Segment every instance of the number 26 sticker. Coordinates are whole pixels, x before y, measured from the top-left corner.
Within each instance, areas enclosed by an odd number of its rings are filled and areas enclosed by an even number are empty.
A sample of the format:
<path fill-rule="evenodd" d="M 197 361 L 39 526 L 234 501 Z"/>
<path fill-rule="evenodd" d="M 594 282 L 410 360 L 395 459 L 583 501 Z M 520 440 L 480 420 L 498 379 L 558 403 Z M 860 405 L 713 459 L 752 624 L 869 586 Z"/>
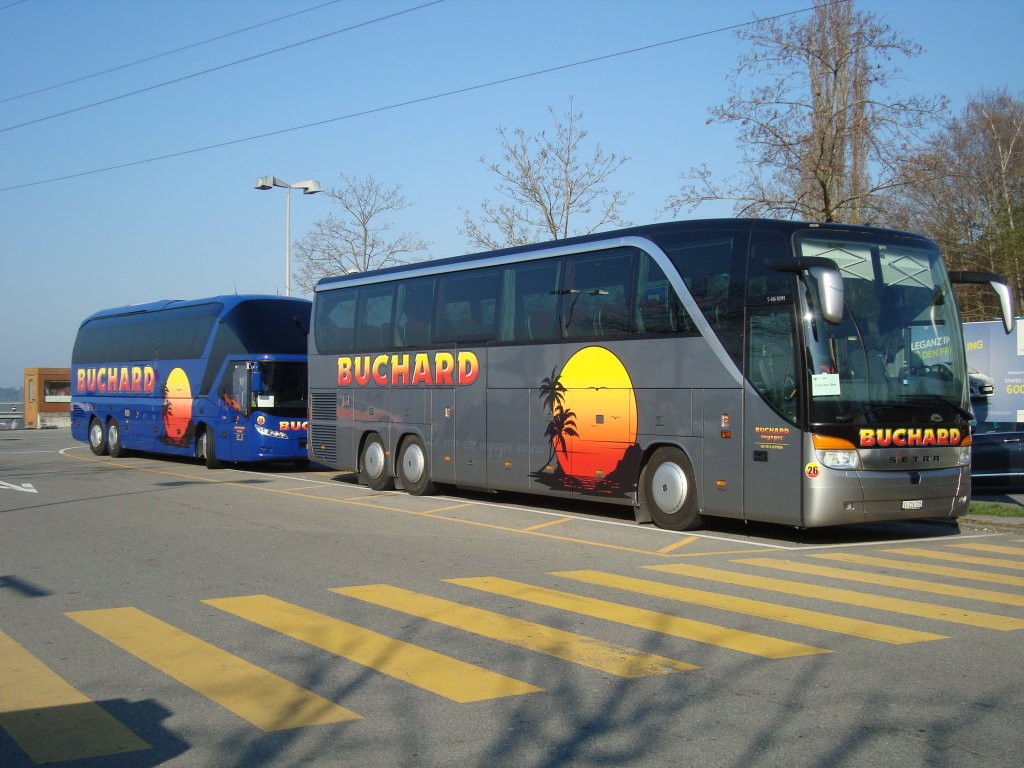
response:
<path fill-rule="evenodd" d="M 819 464 L 812 462 L 806 465 L 804 470 L 806 477 L 813 479 L 817 478 L 821 473 L 821 468 Z"/>

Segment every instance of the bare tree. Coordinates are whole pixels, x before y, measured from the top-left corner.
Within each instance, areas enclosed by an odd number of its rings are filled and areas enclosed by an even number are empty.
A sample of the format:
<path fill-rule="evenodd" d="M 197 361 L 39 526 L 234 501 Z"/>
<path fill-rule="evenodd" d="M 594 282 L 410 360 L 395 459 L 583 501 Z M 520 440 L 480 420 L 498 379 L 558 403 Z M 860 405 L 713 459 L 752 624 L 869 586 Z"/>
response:
<path fill-rule="evenodd" d="M 897 35 L 874 14 L 855 12 L 852 1 L 819 4 L 807 21 L 767 19 L 737 33 L 750 47 L 733 72 L 734 92 L 725 104 L 711 108 L 708 123 L 736 124 L 739 129 L 738 143 L 743 153 L 738 176 L 716 183 L 706 165 L 695 166 L 682 176 L 682 189 L 667 200 L 666 209 L 675 214 L 709 201 L 732 200 L 738 215 L 870 223 L 878 219 L 888 192 L 907 181 L 908 167 L 902 162 L 924 128 L 945 109 L 945 97 L 887 97 L 882 94 L 899 72 L 890 62 L 897 55 L 910 57 L 919 54 L 920 46 Z M 744 90 L 743 82 L 749 78 L 758 83 Z"/>
<path fill-rule="evenodd" d="M 571 101 L 569 111 L 559 120 L 552 107 L 548 110 L 554 122 L 553 135 L 543 131 L 531 136 L 522 129 L 497 128 L 502 140 L 503 156 L 501 162 L 491 162 L 481 157 L 480 162 L 501 179 L 496 189 L 505 200 L 496 204 L 487 199 L 481 204 L 478 219 L 462 208 L 464 222 L 460 231 L 474 247 L 492 249 L 591 233 L 607 225 L 624 226 L 628 224 L 620 214 L 628 195 L 607 187 L 608 178 L 630 158 L 606 153 L 598 144 L 588 158 L 584 156 L 584 141 L 589 134 L 582 126 L 583 113 L 574 113 Z"/>
<path fill-rule="evenodd" d="M 1024 122 L 1024 98 L 1001 91 L 984 91 L 969 100 L 961 115 L 950 119 L 909 162 L 916 181 L 902 188 L 893 201 L 889 224 L 926 233 L 938 242 L 951 269 L 980 269 L 1001 273 L 1013 286 L 1020 312 L 1024 295 Z M 996 316 L 996 306 L 989 291 L 959 286 L 960 306 L 966 320 L 985 320 Z M 928 169 L 929 173 L 921 174 L 920 168 Z"/>
<path fill-rule="evenodd" d="M 365 271 L 414 261 L 413 255 L 427 248 L 427 244 L 414 233 L 391 234 L 392 224 L 383 217 L 411 206 L 400 193 L 401 185 L 385 187 L 371 176 L 363 179 L 351 179 L 341 174 L 341 186 L 324 191 L 337 202 L 341 209 L 340 217 L 331 214 L 315 223 L 312 231 L 294 245 L 297 265 L 296 281 L 305 290 L 312 291 L 319 279 L 329 276 Z"/>

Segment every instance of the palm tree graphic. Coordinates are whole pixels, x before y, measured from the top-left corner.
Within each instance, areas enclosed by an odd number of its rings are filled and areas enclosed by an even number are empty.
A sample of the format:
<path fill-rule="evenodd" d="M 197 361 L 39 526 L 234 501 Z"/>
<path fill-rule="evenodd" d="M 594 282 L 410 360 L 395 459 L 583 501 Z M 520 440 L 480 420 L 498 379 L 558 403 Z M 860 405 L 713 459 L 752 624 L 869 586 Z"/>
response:
<path fill-rule="evenodd" d="M 557 450 L 567 453 L 567 437 L 579 437 L 576 427 L 576 414 L 571 410 L 565 408 L 565 395 L 567 390 L 560 380 L 560 375 L 557 368 L 552 370 L 551 376 L 542 380 L 539 390 L 539 396 L 542 400 L 544 408 L 552 415 L 545 431 L 545 437 L 550 438 L 550 453 L 544 466 L 551 466 Z"/>

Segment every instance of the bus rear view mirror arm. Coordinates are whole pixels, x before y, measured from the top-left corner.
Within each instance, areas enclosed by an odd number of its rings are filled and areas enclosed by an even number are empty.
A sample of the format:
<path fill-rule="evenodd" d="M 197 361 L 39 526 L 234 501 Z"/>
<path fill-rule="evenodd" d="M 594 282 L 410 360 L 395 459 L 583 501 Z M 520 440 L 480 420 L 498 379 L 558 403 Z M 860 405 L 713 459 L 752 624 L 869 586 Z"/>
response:
<path fill-rule="evenodd" d="M 835 261 L 822 257 L 801 257 L 794 259 L 769 259 L 765 262 L 768 267 L 777 271 L 792 272 L 803 272 L 808 274 L 818 283 L 818 292 L 822 306 L 821 311 L 822 317 L 829 323 L 835 325 L 842 321 L 844 301 L 843 279 Z"/>
<path fill-rule="evenodd" d="M 1002 277 L 994 273 L 985 271 L 951 271 L 949 274 L 951 282 L 958 284 L 990 284 L 999 298 L 1001 314 L 1005 332 L 1008 334 L 1012 333 L 1014 325 L 1014 299 L 1011 287 L 1003 281 Z"/>

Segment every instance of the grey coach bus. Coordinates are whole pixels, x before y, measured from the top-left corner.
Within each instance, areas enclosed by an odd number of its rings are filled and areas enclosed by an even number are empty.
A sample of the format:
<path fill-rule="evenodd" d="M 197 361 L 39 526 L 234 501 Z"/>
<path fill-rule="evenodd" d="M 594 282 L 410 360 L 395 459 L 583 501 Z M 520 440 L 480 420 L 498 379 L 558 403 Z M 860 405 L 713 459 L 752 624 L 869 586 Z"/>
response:
<path fill-rule="evenodd" d="M 377 491 L 399 486 L 411 494 L 429 494 L 439 485 L 576 497 L 633 505 L 637 520 L 677 530 L 696 527 L 704 514 L 806 527 L 920 517 L 956 517 L 969 501 L 971 429 L 964 344 L 950 281 L 993 283 L 1010 331 L 1012 295 L 991 273 L 947 273 L 935 244 L 918 235 L 856 226 L 736 219 L 657 224 L 560 241 L 324 279 L 316 287 L 309 345 L 310 457 L 334 468 L 356 470 L 361 481 Z"/>

